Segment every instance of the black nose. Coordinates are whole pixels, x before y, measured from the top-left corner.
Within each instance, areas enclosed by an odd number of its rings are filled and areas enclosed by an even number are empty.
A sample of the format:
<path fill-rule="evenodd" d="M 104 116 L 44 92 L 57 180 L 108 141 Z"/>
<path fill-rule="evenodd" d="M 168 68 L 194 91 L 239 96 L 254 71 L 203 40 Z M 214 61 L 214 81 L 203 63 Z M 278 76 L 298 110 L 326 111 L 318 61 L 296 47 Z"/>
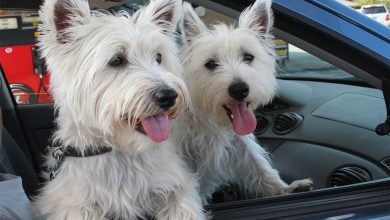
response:
<path fill-rule="evenodd" d="M 228 89 L 229 95 L 233 98 L 240 101 L 244 99 L 248 96 L 249 92 L 249 85 L 244 82 L 236 82 L 232 84 L 231 84 Z"/>
<path fill-rule="evenodd" d="M 173 89 L 161 89 L 156 92 L 153 97 L 154 97 L 155 100 L 157 105 L 162 108 L 162 109 L 167 110 L 174 105 L 175 105 L 176 101 L 177 96 L 178 98 L 178 93 Z"/>

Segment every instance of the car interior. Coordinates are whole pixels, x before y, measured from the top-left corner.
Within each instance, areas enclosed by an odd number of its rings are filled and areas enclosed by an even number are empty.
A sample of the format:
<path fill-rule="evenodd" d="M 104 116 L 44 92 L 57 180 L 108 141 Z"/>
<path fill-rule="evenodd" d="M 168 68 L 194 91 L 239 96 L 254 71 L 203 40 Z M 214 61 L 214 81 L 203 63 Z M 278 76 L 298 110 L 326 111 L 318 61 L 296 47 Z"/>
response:
<path fill-rule="evenodd" d="M 297 179 L 309 178 L 313 180 L 315 190 L 336 187 L 382 179 L 390 176 L 390 134 L 379 136 L 375 130 L 387 117 L 385 98 L 381 89 L 381 81 L 371 74 L 375 62 L 374 58 L 366 57 L 352 47 L 345 46 L 342 42 L 287 16 L 279 8 L 275 8 L 275 37 L 285 42 L 287 52 L 290 56 L 280 60 L 278 68 L 278 93 L 273 102 L 256 110 L 257 124 L 255 135 L 262 146 L 270 153 L 272 162 L 287 183 Z M 1 92 L 0 104 L 3 116 L 3 124 L 1 150 L 0 172 L 17 174 L 22 177 L 25 190 L 30 197 L 35 195 L 43 182 L 39 174 L 44 164 L 43 156 L 50 145 L 51 135 L 55 127 L 55 112 L 52 103 L 28 104 L 17 104 L 7 80 L 7 73 L 1 69 Z M 205 21 L 216 22 L 237 17 L 239 12 L 217 4 L 203 3 L 192 1 L 194 7 L 198 8 L 199 13 L 204 15 Z M 242 199 L 234 185 L 222 188 L 213 198 L 214 203 L 229 202 Z M 301 65 L 292 71 L 289 63 L 294 61 L 294 54 L 304 53 L 321 61 Z M 103 6 L 99 6 L 99 1 L 94 1 L 96 7 L 110 7 L 123 5 L 125 1 Z M 324 62 L 329 63 L 328 67 L 318 68 Z M 305 62 L 307 57 L 299 58 L 296 62 Z M 346 75 L 338 75 L 334 72 L 342 72 Z M 368 64 L 361 68 L 361 62 Z M 132 4 L 131 9 L 137 8 Z"/>

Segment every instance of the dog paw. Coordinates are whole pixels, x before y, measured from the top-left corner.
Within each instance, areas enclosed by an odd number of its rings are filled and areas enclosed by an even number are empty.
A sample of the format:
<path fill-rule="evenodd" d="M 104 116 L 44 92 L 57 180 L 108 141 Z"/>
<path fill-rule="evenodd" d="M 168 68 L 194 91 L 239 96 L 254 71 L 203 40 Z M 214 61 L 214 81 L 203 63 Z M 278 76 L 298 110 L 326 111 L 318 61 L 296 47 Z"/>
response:
<path fill-rule="evenodd" d="M 287 193 L 295 193 L 308 191 L 313 190 L 313 185 L 314 187 L 313 181 L 310 179 L 305 179 L 301 180 L 298 180 L 294 181 L 289 185 L 287 189 L 286 188 Z"/>

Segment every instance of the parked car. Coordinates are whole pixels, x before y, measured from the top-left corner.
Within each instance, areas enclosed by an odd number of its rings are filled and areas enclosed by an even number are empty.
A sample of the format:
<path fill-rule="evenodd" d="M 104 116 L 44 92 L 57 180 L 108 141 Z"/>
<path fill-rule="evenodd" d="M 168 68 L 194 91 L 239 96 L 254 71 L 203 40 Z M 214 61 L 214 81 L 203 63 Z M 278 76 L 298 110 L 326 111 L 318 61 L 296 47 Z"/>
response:
<path fill-rule="evenodd" d="M 387 7 L 383 4 L 373 4 L 369 5 L 363 5 L 359 11 L 364 14 L 380 23 L 381 23 L 387 26 L 390 26 L 390 13 Z"/>
<path fill-rule="evenodd" d="M 213 219 L 385 219 L 390 216 L 390 136 L 385 129 L 390 121 L 390 29 L 355 11 L 333 0 L 318 0 L 296 1 L 273 0 L 273 8 L 275 20 L 274 35 L 281 42 L 288 45 L 286 58 L 277 69 L 279 89 L 278 95 L 272 103 L 256 110 L 258 125 L 255 134 L 259 141 L 270 153 L 274 165 L 287 182 L 297 179 L 312 178 L 316 189 L 309 192 L 298 193 L 268 198 L 247 199 L 232 187 L 225 188 L 219 192 L 222 197 L 204 208 L 213 212 Z M 41 156 L 50 142 L 50 137 L 55 126 L 53 120 L 55 115 L 52 103 L 16 105 L 3 68 L 1 72 L 0 104 L 3 112 L 4 125 L 3 134 L 3 146 L 7 146 L 5 156 L 10 161 L 11 171 L 22 177 L 25 190 L 31 197 L 39 188 L 39 174 L 43 161 Z M 203 20 L 208 24 L 220 21 L 234 23 L 240 12 L 255 1 L 249 0 L 236 1 L 232 0 L 189 0 L 200 13 Z M 25 6 L 37 9 L 38 4 Z M 24 5 L 30 1 L 18 1 Z M 27 60 L 20 60 L 21 64 Z"/>

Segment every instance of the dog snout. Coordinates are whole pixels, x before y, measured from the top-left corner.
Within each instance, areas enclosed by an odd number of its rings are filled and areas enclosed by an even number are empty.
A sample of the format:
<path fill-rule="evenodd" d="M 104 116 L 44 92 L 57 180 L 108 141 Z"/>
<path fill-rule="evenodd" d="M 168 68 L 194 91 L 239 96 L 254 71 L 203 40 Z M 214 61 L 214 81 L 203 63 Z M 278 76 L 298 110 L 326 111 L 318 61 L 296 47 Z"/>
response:
<path fill-rule="evenodd" d="M 174 89 L 168 88 L 170 89 L 163 89 L 159 90 L 154 94 L 154 98 L 157 105 L 162 108 L 162 109 L 167 110 L 171 107 L 175 105 L 176 101 L 177 96 L 178 98 L 178 94 Z"/>
<path fill-rule="evenodd" d="M 236 100 L 241 101 L 247 97 L 249 93 L 249 87 L 247 83 L 243 82 L 236 82 L 232 84 L 231 84 L 228 89 L 229 95 Z"/>

